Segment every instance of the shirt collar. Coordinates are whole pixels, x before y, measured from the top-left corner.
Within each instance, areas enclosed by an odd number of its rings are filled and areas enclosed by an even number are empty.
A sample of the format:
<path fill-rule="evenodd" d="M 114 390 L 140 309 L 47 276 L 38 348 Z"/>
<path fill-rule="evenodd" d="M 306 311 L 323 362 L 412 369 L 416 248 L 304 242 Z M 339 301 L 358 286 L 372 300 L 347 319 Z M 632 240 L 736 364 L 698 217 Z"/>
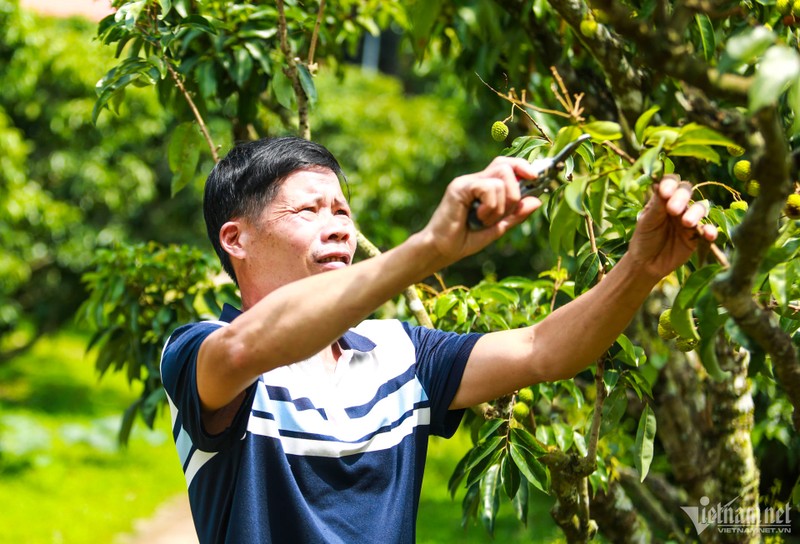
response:
<path fill-rule="evenodd" d="M 342 349 L 349 350 L 354 350 L 362 352 L 368 352 L 373 350 L 377 345 L 368 338 L 351 330 L 347 330 L 339 340 Z M 225 322 L 230 323 L 237 317 L 243 313 L 240 310 L 229 304 L 225 303 L 220 316 L 220 320 Z"/>

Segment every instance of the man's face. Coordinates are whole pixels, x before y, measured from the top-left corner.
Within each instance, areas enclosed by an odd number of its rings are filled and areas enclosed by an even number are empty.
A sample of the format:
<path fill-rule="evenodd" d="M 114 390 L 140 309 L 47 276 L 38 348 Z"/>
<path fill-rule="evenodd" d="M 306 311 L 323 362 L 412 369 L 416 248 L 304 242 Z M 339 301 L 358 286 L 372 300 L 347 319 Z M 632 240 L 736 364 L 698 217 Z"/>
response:
<path fill-rule="evenodd" d="M 287 283 L 326 271 L 339 269 L 350 265 L 356 248 L 356 234 L 349 207 L 341 188 L 339 180 L 332 171 L 325 169 L 297 170 L 282 182 L 274 199 L 264 210 L 256 224 L 248 226 L 246 267 L 259 286 L 261 296 Z"/>

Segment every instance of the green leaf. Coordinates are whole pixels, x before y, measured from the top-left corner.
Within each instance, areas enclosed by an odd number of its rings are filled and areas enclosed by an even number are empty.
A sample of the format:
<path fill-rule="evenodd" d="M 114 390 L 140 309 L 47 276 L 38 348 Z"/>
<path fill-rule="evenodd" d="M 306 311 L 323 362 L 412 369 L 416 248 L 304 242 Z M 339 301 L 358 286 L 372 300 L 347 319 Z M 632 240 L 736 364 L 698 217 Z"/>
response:
<path fill-rule="evenodd" d="M 479 431 L 478 436 L 479 443 L 484 442 L 488 438 L 496 433 L 496 432 L 507 420 L 503 418 L 495 418 L 487 421 L 482 425 Z"/>
<path fill-rule="evenodd" d="M 775 34 L 770 30 L 761 25 L 756 25 L 729 39 L 726 45 L 726 53 L 732 60 L 743 62 L 749 62 L 762 54 L 775 42 L 776 38 Z"/>
<path fill-rule="evenodd" d="M 527 528 L 528 514 L 528 507 L 529 503 L 528 499 L 529 493 L 527 482 L 524 485 L 520 485 L 518 490 L 512 501 L 513 508 L 518 520 L 522 522 Z"/>
<path fill-rule="evenodd" d="M 644 481 L 650 467 L 653 457 L 653 444 L 656 432 L 656 418 L 652 408 L 646 403 L 639 421 L 635 443 L 634 458 L 635 465 L 640 474 L 640 481 Z"/>
<path fill-rule="evenodd" d="M 769 274 L 769 285 L 772 294 L 781 307 L 786 307 L 789 301 L 790 288 L 793 283 L 793 268 L 788 266 L 786 262 L 780 263 L 771 270 Z"/>
<path fill-rule="evenodd" d="M 448 490 L 452 498 L 454 498 L 460 484 L 463 480 L 467 473 L 467 469 L 466 468 L 472 451 L 468 451 L 461 459 L 456 466 L 448 481 Z"/>
<path fill-rule="evenodd" d="M 615 343 L 621 347 L 621 352 L 617 354 L 616 358 L 624 363 L 638 368 L 644 361 L 644 352 L 637 349 L 626 335 L 620 334 Z"/>
<path fill-rule="evenodd" d="M 547 451 L 536 438 L 523 428 L 513 427 L 510 432 L 510 439 L 511 443 L 524 448 L 532 455 L 537 456 L 544 455 Z"/>
<path fill-rule="evenodd" d="M 617 427 L 627 408 L 628 402 L 624 387 L 617 387 L 612 390 L 610 395 L 606 398 L 602 408 L 601 426 L 600 431 L 600 436 L 603 436 Z"/>
<path fill-rule="evenodd" d="M 193 122 L 187 122 L 179 125 L 174 129 L 168 150 L 168 160 L 170 168 L 174 174 L 171 186 L 171 192 L 173 196 L 182 189 L 194 178 L 199 160 L 201 147 L 203 143 L 202 137 Z"/>
<path fill-rule="evenodd" d="M 490 466 L 481 482 L 481 501 L 482 505 L 481 514 L 481 519 L 484 526 L 489 534 L 493 535 L 495 519 L 500 506 L 500 464 Z"/>
<path fill-rule="evenodd" d="M 696 350 L 707 373 L 712 379 L 719 382 L 728 378 L 730 373 L 721 369 L 716 352 L 717 334 L 727 320 L 727 314 L 721 312 L 714 295 L 709 292 L 705 292 L 696 303 L 696 309 L 698 316 L 698 329 L 700 340 Z"/>
<path fill-rule="evenodd" d="M 510 455 L 517 467 L 529 482 L 542 491 L 548 494 L 549 486 L 549 474 L 545 466 L 540 463 L 535 457 L 526 454 L 526 450 L 511 442 L 509 449 Z"/>
<path fill-rule="evenodd" d="M 572 445 L 574 439 L 572 427 L 564 423 L 554 422 L 551 426 L 553 430 L 554 437 L 557 445 L 564 452 L 568 451 Z"/>
<path fill-rule="evenodd" d="M 521 474 L 516 466 L 508 456 L 504 456 L 500 464 L 503 487 L 509 499 L 513 499 L 518 492 L 521 481 Z"/>
<path fill-rule="evenodd" d="M 621 139 L 623 135 L 620 125 L 617 123 L 609 121 L 596 121 L 585 124 L 582 128 L 585 132 L 590 134 L 593 139 L 598 141 L 613 140 Z"/>
<path fill-rule="evenodd" d="M 578 268 L 575 277 L 575 283 L 576 293 L 582 293 L 593 285 L 597 277 L 600 266 L 600 259 L 597 253 L 590 251 L 581 256 L 578 262 Z"/>
<path fill-rule="evenodd" d="M 688 123 L 680 129 L 679 135 L 673 145 L 709 145 L 726 146 L 734 144 L 733 140 L 708 127 L 695 123 Z"/>
<path fill-rule="evenodd" d="M 703 52 L 706 62 L 710 62 L 714 59 L 716 50 L 716 43 L 713 25 L 709 17 L 704 13 L 695 14 L 695 20 L 697 24 L 700 35 L 703 48 Z"/>
<path fill-rule="evenodd" d="M 797 51 L 782 45 L 775 45 L 768 49 L 760 63 L 758 64 L 752 85 L 748 88 L 749 110 L 755 111 L 763 107 L 776 103 L 780 95 L 789 88 L 789 85 L 800 77 L 800 56 Z"/>
<path fill-rule="evenodd" d="M 796 81 L 789 89 L 787 96 L 787 105 L 793 114 L 793 118 L 791 126 L 789 127 L 788 136 L 791 138 L 796 137 L 800 132 L 800 81 Z"/>
<path fill-rule="evenodd" d="M 294 106 L 295 97 L 291 82 L 284 72 L 280 69 L 276 70 L 271 81 L 272 88 L 278 103 L 287 109 L 292 110 Z"/>
<path fill-rule="evenodd" d="M 637 140 L 640 144 L 643 143 L 643 133 L 645 129 L 649 124 L 654 115 L 660 110 L 660 106 L 653 106 L 643 113 L 637 120 L 635 124 L 634 132 Z"/>
<path fill-rule="evenodd" d="M 311 75 L 307 67 L 302 64 L 298 64 L 297 66 L 300 82 L 303 89 L 309 102 L 309 105 L 312 107 L 316 104 L 318 97 L 315 85 Z"/>
<path fill-rule="evenodd" d="M 589 181 L 588 177 L 581 176 L 566 184 L 566 186 L 563 192 L 564 199 L 574 212 L 582 216 L 586 214 L 583 203 L 583 199 L 586 188 Z"/>
<path fill-rule="evenodd" d="M 248 50 L 243 47 L 236 47 L 234 50 L 233 55 L 235 62 L 231 68 L 231 75 L 235 83 L 240 89 L 246 86 L 252 73 L 253 65 L 253 59 Z"/>
<path fill-rule="evenodd" d="M 470 519 L 474 519 L 477 515 L 479 505 L 480 491 L 480 484 L 477 482 L 469 487 L 462 502 L 462 518 L 461 523 L 462 527 L 466 527 Z"/>
<path fill-rule="evenodd" d="M 688 277 L 680 291 L 676 297 L 670 315 L 670 320 L 673 326 L 680 336 L 699 340 L 699 336 L 692 316 L 692 309 L 696 301 L 700 295 L 721 269 L 721 265 L 713 264 L 696 271 Z"/>
<path fill-rule="evenodd" d="M 441 10 L 442 0 L 415 0 L 409 4 L 407 12 L 409 14 L 410 32 L 412 39 L 412 47 L 417 58 L 421 60 L 424 52 L 431 37 L 431 33 L 434 24 Z"/>
<path fill-rule="evenodd" d="M 564 199 L 561 199 L 557 207 L 555 213 L 550 222 L 549 242 L 552 249 L 557 254 L 562 251 L 569 252 L 573 250 L 575 237 L 578 227 L 581 222 L 581 216 L 575 213 Z"/>

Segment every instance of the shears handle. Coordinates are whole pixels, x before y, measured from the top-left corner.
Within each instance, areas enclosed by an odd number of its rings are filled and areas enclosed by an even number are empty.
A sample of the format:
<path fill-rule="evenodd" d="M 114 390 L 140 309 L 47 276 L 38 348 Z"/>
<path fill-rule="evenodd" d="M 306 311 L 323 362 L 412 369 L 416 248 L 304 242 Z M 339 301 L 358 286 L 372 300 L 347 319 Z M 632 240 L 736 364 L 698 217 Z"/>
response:
<path fill-rule="evenodd" d="M 523 179 L 519 180 L 522 196 L 540 196 L 550 188 L 553 180 L 564 167 L 564 162 L 582 143 L 590 138 L 590 134 L 583 134 L 570 142 L 553 157 L 549 158 L 538 159 L 532 163 L 535 168 L 538 164 L 536 180 Z M 467 219 L 468 229 L 473 230 L 480 230 L 486 227 L 478 217 L 477 211 L 481 204 L 480 200 L 474 200 L 471 204 Z"/>

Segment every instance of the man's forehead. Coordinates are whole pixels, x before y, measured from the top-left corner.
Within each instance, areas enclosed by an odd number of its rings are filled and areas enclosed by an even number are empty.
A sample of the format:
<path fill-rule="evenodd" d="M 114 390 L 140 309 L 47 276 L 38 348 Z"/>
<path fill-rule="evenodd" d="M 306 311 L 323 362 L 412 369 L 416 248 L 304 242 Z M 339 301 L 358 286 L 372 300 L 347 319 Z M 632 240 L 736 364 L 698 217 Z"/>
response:
<path fill-rule="evenodd" d="M 280 185 L 279 191 L 283 193 L 296 192 L 301 192 L 307 194 L 315 194 L 321 196 L 328 194 L 332 192 L 344 198 L 344 182 L 331 170 L 319 167 L 318 168 L 297 170 L 285 178 Z"/>

